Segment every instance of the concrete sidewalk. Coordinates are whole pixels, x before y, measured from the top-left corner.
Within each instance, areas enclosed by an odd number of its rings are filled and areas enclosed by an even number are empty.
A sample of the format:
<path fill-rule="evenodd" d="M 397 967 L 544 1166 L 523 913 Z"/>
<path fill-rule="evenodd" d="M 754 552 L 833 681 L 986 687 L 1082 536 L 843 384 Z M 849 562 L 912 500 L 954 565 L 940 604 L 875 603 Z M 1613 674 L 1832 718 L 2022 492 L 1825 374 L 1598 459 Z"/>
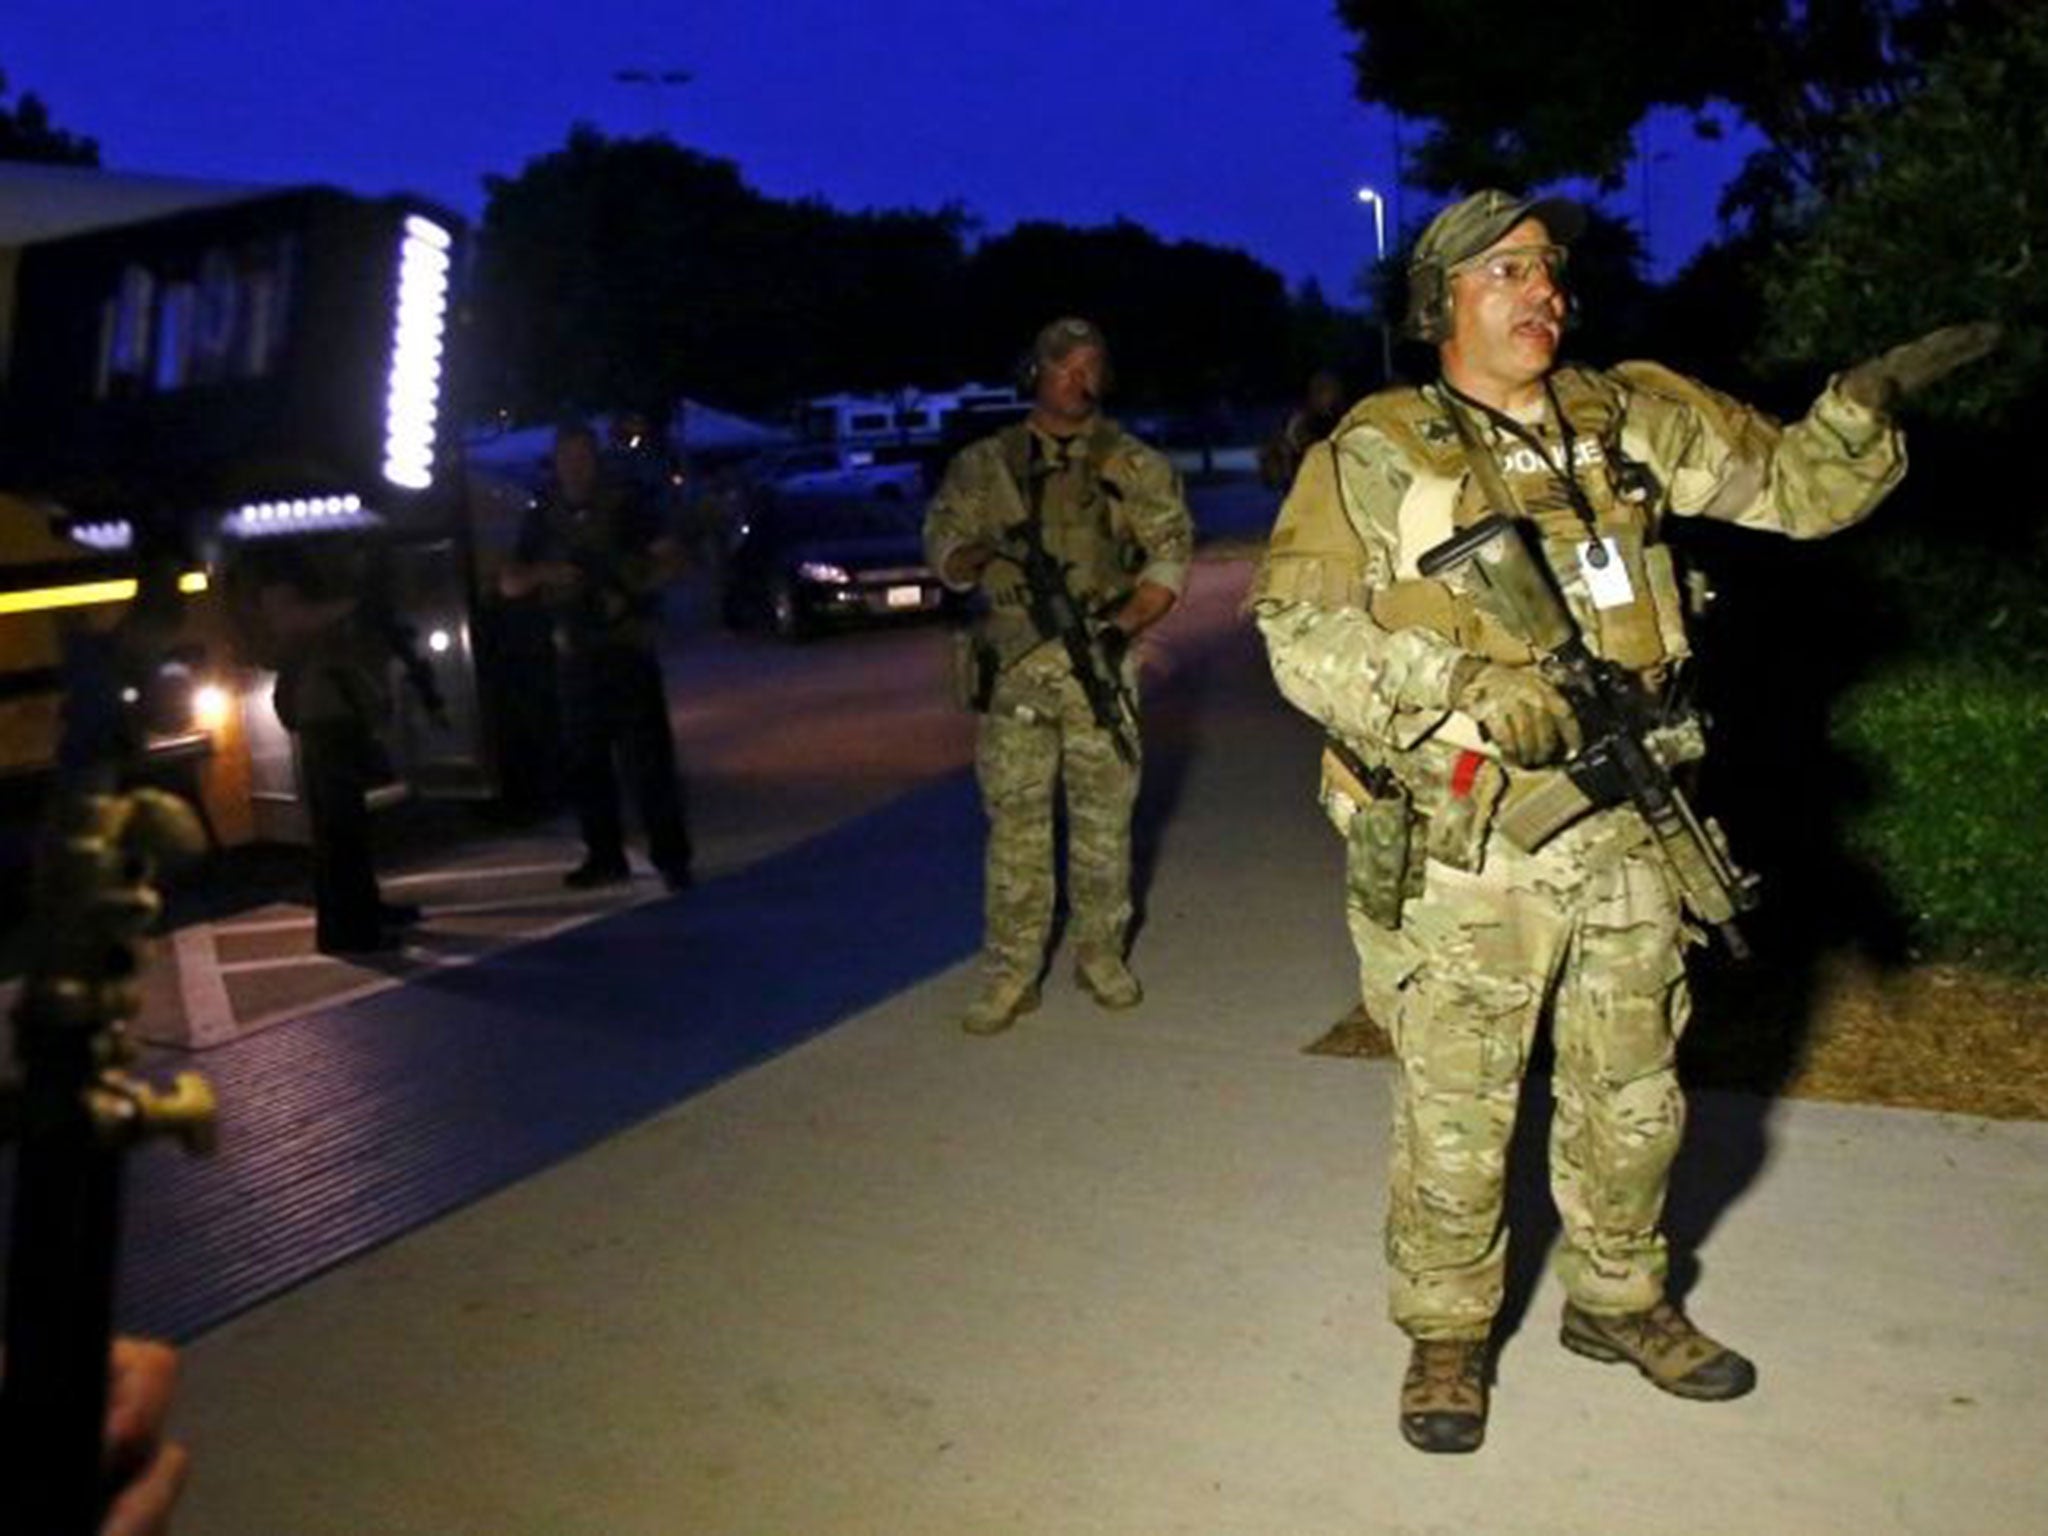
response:
<path fill-rule="evenodd" d="M 975 979 L 966 965 L 904 992 L 786 1055 L 236 1320 L 192 1346 L 180 1420 L 199 1467 L 179 1529 L 197 1536 L 875 1533 L 1275 1533 L 2024 1533 L 2048 1528 L 2048 1396 L 2048 1126 L 1727 1097 L 1699 1100 L 1672 1212 L 1699 1320 L 1759 1359 L 1761 1388 L 1734 1405 L 1686 1404 L 1556 1346 L 1557 1287 L 1535 1267 L 1555 1225 L 1528 1156 L 1514 1194 L 1518 1267 L 1488 1446 L 1475 1458 L 1423 1458 L 1393 1428 L 1404 1341 L 1384 1320 L 1378 1228 L 1387 1131 L 1387 1067 L 1301 1052 L 1351 1001 L 1336 844 L 1311 806 L 1314 734 L 1275 699 L 1248 636 L 1172 679 L 1151 733 L 1149 912 L 1135 958 L 1151 995 L 1128 1016 L 1097 1011 L 1056 965 L 1042 1010 L 1005 1037 L 970 1040 L 953 1023 Z"/>

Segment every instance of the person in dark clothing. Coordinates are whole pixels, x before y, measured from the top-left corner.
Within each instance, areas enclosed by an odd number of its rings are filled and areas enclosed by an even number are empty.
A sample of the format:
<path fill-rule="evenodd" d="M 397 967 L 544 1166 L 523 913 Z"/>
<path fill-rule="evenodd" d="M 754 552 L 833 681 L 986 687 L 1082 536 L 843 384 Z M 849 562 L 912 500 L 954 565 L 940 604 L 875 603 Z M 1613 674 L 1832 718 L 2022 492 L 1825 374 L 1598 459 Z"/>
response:
<path fill-rule="evenodd" d="M 377 734 L 391 707 L 386 650 L 360 611 L 370 574 L 362 549 L 329 539 L 290 543 L 248 552 L 258 622 L 278 675 L 272 700 L 280 721 L 297 739 L 300 790 L 309 821 L 317 947 L 334 956 L 373 953 L 397 948 L 398 931 L 421 920 L 418 906 L 384 901 L 375 875 L 368 792 L 384 773 L 385 757 Z"/>
<path fill-rule="evenodd" d="M 630 478 L 605 472 L 596 436 L 587 425 L 574 422 L 556 432 L 553 482 L 531 505 L 499 582 L 501 594 L 514 600 L 537 593 L 553 612 L 568 770 L 585 846 L 585 859 L 564 878 L 572 889 L 621 882 L 629 877 L 618 784 L 621 766 L 634 795 L 652 862 L 672 891 L 690 884 L 691 851 L 658 652 L 662 590 L 678 571 L 681 551 L 656 506 Z"/>

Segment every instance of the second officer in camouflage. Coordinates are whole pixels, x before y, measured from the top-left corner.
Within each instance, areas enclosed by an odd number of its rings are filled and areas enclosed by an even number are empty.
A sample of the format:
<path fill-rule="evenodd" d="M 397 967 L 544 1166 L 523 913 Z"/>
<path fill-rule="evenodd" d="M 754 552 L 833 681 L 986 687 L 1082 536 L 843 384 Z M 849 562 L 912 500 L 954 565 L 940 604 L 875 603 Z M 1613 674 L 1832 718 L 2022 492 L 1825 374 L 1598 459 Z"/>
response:
<path fill-rule="evenodd" d="M 1067 814 L 1069 926 L 1079 981 L 1105 1007 L 1132 1007 L 1142 993 L 1124 958 L 1130 918 L 1130 828 L 1139 775 L 1136 669 L 1130 643 L 1173 607 L 1188 580 L 1193 529 L 1170 462 L 1099 413 L 1110 366 L 1103 335 L 1087 320 L 1065 317 L 1038 333 L 1026 371 L 1034 403 L 1029 419 L 971 445 L 954 458 L 927 513 L 924 534 L 929 561 L 951 588 L 978 594 L 967 692 L 982 715 L 975 763 L 988 823 L 982 989 L 962 1023 L 972 1033 L 999 1032 L 1036 1005 L 1055 905 L 1054 792 L 1063 783 Z M 1053 633 L 1052 609 L 1072 613 L 1086 637 Z M 1036 564 L 1041 583 L 1035 594 L 1026 568 Z"/>

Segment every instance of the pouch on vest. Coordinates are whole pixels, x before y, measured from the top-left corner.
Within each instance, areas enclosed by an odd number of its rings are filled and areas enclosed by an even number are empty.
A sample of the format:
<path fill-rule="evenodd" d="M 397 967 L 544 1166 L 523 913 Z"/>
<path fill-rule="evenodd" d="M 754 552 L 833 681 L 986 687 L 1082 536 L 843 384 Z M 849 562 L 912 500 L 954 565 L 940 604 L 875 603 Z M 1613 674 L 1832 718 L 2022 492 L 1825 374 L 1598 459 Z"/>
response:
<path fill-rule="evenodd" d="M 1417 822 L 1412 801 L 1405 787 L 1386 770 L 1370 770 L 1334 743 L 1325 753 L 1323 762 L 1326 805 L 1332 808 L 1347 805 L 1351 808 L 1345 830 L 1347 883 L 1352 900 L 1369 920 L 1381 928 L 1398 929 L 1405 901 L 1423 890 L 1424 862 L 1415 837 Z"/>
<path fill-rule="evenodd" d="M 1508 784 L 1508 775 L 1499 763 L 1478 753 L 1460 752 L 1455 759 L 1441 795 L 1431 805 L 1423 844 L 1428 857 L 1462 871 L 1478 874 L 1483 865 L 1486 841 Z"/>

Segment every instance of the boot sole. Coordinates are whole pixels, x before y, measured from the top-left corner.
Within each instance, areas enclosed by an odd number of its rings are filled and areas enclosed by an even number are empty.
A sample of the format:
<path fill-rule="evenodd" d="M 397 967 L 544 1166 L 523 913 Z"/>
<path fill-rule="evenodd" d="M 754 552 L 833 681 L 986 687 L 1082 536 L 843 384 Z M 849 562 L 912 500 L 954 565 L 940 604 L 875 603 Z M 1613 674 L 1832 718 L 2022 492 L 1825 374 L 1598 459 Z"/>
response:
<path fill-rule="evenodd" d="M 966 1033 L 980 1037 L 987 1037 L 1007 1031 L 1021 1018 L 1033 1012 L 1040 1006 L 1041 994 L 1036 988 L 1025 996 L 1014 1011 L 999 1021 L 984 1025 L 979 1025 L 963 1020 L 961 1027 Z"/>
<path fill-rule="evenodd" d="M 1081 987 L 1098 1006 L 1114 1011 L 1124 1011 L 1135 1008 L 1143 1002 L 1142 990 L 1138 995 L 1127 998 L 1112 998 L 1098 991 L 1083 980 Z"/>
<path fill-rule="evenodd" d="M 1726 1401 L 1741 1397 L 1754 1388 L 1754 1380 L 1730 1389 L 1689 1387 L 1682 1381 L 1672 1381 L 1658 1377 L 1634 1356 L 1603 1340 L 1577 1333 L 1567 1327 L 1560 1331 L 1560 1341 L 1565 1348 L 1582 1357 L 1606 1364 L 1623 1363 L 1633 1366 L 1652 1385 L 1669 1394 L 1689 1401 Z"/>
<path fill-rule="evenodd" d="M 1426 1454 L 1451 1455 L 1470 1454 L 1480 1449 L 1484 1442 L 1486 1423 L 1484 1417 L 1477 1418 L 1475 1425 L 1468 1431 L 1460 1427 L 1460 1435 L 1469 1433 L 1470 1438 L 1440 1442 L 1432 1441 L 1423 1430 L 1410 1424 L 1405 1415 L 1400 1426 L 1404 1440 L 1413 1448 Z"/>

